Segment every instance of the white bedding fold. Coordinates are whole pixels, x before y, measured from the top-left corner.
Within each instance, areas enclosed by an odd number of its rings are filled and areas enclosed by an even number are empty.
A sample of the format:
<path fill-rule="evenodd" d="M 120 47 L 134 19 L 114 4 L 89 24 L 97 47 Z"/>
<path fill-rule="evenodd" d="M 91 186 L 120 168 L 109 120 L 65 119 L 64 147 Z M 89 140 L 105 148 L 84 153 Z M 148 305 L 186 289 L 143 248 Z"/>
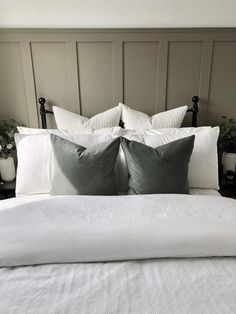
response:
<path fill-rule="evenodd" d="M 105 261 L 173 257 L 236 256 L 236 201 L 220 197 L 212 196 L 173 195 L 138 195 L 133 196 L 62 196 L 39 198 L 41 197 L 25 197 L 12 199 L 0 202 L 0 266 L 12 266 L 57 263 L 82 262 Z"/>

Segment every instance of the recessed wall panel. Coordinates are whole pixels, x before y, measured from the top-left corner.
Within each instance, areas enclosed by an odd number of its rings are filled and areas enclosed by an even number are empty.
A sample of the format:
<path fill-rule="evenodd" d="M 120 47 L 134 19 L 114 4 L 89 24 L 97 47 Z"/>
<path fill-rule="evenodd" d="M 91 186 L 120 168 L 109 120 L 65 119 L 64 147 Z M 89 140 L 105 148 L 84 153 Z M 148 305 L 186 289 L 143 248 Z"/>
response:
<path fill-rule="evenodd" d="M 128 105 L 134 109 L 143 111 L 151 115 L 155 113 L 159 109 L 156 103 L 157 95 L 157 64 L 158 42 L 125 42 L 123 47 L 124 88 L 124 103 Z"/>
<path fill-rule="evenodd" d="M 32 43 L 31 45 L 32 59 L 34 74 L 36 92 L 37 98 L 41 96 L 46 97 L 49 106 L 54 105 L 62 107 L 69 110 L 74 108 L 70 108 L 70 102 L 68 90 L 68 84 L 66 51 L 66 47 L 65 43 L 44 43 Z M 48 121 L 55 120 L 50 116 L 48 116 Z M 54 122 L 52 126 L 55 126 Z"/>
<path fill-rule="evenodd" d="M 39 96 L 43 96 L 47 99 L 50 110 L 52 105 L 56 105 L 77 113 L 90 117 L 114 106 L 120 101 L 125 103 L 131 107 L 151 115 L 161 111 L 171 109 L 186 104 L 191 105 L 191 97 L 198 94 L 200 98 L 199 125 L 212 125 L 220 123 L 222 114 L 236 119 L 236 28 L 225 28 L 219 29 L 211 28 L 198 30 L 199 29 L 154 29 L 150 30 L 142 29 L 100 30 L 26 29 L 8 30 L 0 29 L 0 119 L 7 118 L 14 118 L 27 125 L 37 128 L 39 112 L 36 101 Z M 48 127 L 55 127 L 53 116 L 48 116 Z M 191 113 L 184 122 L 185 127 L 191 124 Z"/>
<path fill-rule="evenodd" d="M 29 122 L 28 117 L 26 100 L 25 93 L 24 76 L 21 57 L 20 47 L 19 43 L 9 42 L 2 42 L 0 45 L 0 120 L 4 119 L 8 119 L 12 118 L 18 121 L 27 125 Z"/>
<path fill-rule="evenodd" d="M 113 59 L 112 42 L 91 42 L 89 43 L 77 43 L 78 68 L 79 72 L 79 83 L 81 106 L 81 111 L 83 115 L 89 117 L 106 110 L 111 108 L 113 105 Z"/>
<path fill-rule="evenodd" d="M 236 119 L 236 41 L 228 42 L 215 42 L 213 48 L 213 55 L 212 64 L 211 79 L 207 117 L 209 122 L 215 123 L 221 120 L 221 116 L 223 115 Z"/>
<path fill-rule="evenodd" d="M 202 51 L 202 42 L 169 42 L 168 57 L 167 83 L 166 98 L 166 109 L 172 109 L 181 105 L 182 104 L 189 104 L 191 107 L 191 98 L 195 95 L 199 95 L 199 86 L 201 65 Z"/>

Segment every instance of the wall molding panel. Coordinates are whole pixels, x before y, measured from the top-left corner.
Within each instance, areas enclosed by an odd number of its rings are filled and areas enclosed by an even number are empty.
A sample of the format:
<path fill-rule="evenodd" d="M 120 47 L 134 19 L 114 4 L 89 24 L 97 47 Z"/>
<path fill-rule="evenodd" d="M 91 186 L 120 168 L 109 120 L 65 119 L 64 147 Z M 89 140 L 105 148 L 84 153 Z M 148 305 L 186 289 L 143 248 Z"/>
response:
<path fill-rule="evenodd" d="M 37 100 L 39 96 L 45 96 L 49 110 L 52 105 L 57 105 L 74 112 L 89 116 L 105 110 L 123 102 L 135 109 L 143 111 L 151 115 L 158 112 L 187 104 L 191 107 L 191 97 L 198 94 L 200 98 L 200 106 L 199 125 L 213 125 L 218 123 L 223 115 L 236 118 L 236 28 L 217 28 L 195 29 L 187 29 L 0 29 L 0 119 L 13 118 L 31 127 L 38 127 L 40 123 Z M 49 127 L 55 127 L 54 117 L 50 117 Z M 185 125 L 189 125 L 190 120 L 186 118 Z"/>

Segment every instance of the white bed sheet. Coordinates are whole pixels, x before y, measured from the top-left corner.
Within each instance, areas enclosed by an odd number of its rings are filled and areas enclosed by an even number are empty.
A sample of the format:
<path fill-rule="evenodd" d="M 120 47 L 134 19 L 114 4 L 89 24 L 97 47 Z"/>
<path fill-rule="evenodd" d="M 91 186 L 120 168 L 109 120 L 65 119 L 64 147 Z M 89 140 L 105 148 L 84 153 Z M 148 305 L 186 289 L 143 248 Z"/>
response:
<path fill-rule="evenodd" d="M 190 188 L 190 194 L 193 195 L 208 195 L 221 196 L 221 195 L 218 190 L 214 189 L 208 189 L 194 188 Z M 40 199 L 41 198 L 43 199 L 48 197 L 49 196 L 51 195 L 47 194 L 36 194 L 34 195 L 30 195 L 26 196 L 33 199 L 34 198 Z M 17 198 L 21 198 L 23 196 L 19 195 L 18 194 Z M 120 193 L 120 195 L 127 195 L 124 193 Z"/>
<path fill-rule="evenodd" d="M 190 194 L 195 195 L 207 195 L 212 196 L 210 195 L 215 196 L 221 196 L 221 195 L 218 190 L 214 189 L 204 189 L 196 188 L 194 189 L 190 189 Z"/>
<path fill-rule="evenodd" d="M 204 258 L 202 259 L 165 259 L 123 262 L 101 263 L 48 265 L 29 267 L 7 268 L 0 269 L 0 313 L 7 314 L 55 314 L 78 314 L 169 314 L 236 314 L 236 258 Z"/>

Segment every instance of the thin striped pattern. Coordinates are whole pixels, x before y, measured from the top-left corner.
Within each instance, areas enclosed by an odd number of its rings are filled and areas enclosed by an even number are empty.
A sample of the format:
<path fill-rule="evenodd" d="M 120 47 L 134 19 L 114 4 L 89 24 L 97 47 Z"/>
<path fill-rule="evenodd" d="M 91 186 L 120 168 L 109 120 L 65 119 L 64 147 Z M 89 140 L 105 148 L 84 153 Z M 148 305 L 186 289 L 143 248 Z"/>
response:
<path fill-rule="evenodd" d="M 117 106 L 104 112 L 98 114 L 89 119 L 89 118 L 83 116 L 69 111 L 53 105 L 53 110 L 56 122 L 58 129 L 69 130 L 74 130 L 74 131 L 87 128 L 99 129 L 103 128 L 114 127 L 119 126 L 119 123 L 121 115 L 121 107 Z"/>
<path fill-rule="evenodd" d="M 172 128 L 180 128 L 188 108 L 187 106 L 184 106 L 156 114 L 151 117 L 144 113 L 139 111 L 134 110 L 123 104 L 119 102 L 119 106 L 121 109 L 121 118 L 124 123 L 124 127 L 127 129 L 149 129 Z"/>

